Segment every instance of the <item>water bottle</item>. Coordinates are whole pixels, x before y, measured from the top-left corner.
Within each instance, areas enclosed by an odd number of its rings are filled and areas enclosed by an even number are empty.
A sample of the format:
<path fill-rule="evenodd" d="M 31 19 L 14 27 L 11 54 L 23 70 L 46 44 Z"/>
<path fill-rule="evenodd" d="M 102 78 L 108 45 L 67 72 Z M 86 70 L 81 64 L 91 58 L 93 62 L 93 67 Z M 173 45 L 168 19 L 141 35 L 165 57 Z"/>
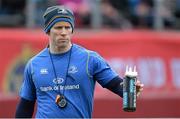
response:
<path fill-rule="evenodd" d="M 135 84 L 137 77 L 136 67 L 133 68 L 133 70 L 133 72 L 131 67 L 127 68 L 129 67 L 126 67 L 125 78 L 124 76 L 123 85 L 123 110 L 127 112 L 132 112 L 136 111 L 136 88 Z"/>

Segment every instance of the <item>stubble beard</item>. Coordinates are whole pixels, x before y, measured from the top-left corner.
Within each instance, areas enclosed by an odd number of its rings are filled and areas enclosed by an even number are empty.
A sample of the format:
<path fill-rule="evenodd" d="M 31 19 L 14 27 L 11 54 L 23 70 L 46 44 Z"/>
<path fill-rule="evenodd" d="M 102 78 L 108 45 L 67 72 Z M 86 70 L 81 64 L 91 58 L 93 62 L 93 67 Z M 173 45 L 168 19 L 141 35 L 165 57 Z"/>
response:
<path fill-rule="evenodd" d="M 65 41 L 63 42 L 59 42 L 55 45 L 54 49 L 57 53 L 64 52 L 68 51 L 69 50 L 71 46 L 71 42 L 69 41 Z"/>

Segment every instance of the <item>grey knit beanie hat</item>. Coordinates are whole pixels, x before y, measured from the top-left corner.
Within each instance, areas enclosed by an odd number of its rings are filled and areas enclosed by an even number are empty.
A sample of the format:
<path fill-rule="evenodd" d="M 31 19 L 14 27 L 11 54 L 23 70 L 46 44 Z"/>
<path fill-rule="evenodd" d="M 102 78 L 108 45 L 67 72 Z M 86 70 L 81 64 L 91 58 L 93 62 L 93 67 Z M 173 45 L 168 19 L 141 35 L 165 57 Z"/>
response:
<path fill-rule="evenodd" d="M 74 15 L 72 11 L 64 6 L 50 6 L 52 7 L 48 7 L 45 12 L 43 16 L 44 18 L 44 30 L 46 33 L 49 32 L 49 31 L 55 23 L 62 21 L 68 22 L 70 23 L 72 28 L 72 33 L 74 29 Z"/>

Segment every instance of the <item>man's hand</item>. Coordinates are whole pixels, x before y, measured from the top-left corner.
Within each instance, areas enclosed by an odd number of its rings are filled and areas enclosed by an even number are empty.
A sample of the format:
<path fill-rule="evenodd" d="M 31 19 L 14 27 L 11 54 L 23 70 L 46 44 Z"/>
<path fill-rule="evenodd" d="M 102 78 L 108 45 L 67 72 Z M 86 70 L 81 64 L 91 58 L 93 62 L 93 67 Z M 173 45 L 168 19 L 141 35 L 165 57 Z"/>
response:
<path fill-rule="evenodd" d="M 137 98 L 143 90 L 144 84 L 142 84 L 138 79 L 135 84 L 136 86 L 136 92 Z"/>
<path fill-rule="evenodd" d="M 131 77 L 136 77 L 137 79 L 138 73 L 136 70 L 136 66 L 134 66 L 133 70 L 132 67 L 130 67 L 126 66 L 126 69 L 125 76 L 129 77 L 133 78 Z M 136 96 L 138 97 L 143 90 L 144 83 L 143 85 L 140 81 L 141 80 L 136 80 L 135 84 L 136 86 Z"/>

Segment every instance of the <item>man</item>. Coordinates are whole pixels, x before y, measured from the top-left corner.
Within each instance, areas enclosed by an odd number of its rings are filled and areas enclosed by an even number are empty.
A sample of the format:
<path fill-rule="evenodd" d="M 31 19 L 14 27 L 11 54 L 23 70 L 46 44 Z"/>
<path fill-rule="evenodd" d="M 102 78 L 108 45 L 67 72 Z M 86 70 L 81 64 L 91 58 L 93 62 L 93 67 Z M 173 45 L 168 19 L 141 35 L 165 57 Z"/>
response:
<path fill-rule="evenodd" d="M 37 107 L 36 118 L 67 118 L 71 117 L 76 118 L 88 118 L 92 117 L 93 105 L 93 99 L 95 83 L 96 81 L 101 84 L 104 88 L 108 88 L 108 89 L 122 97 L 122 85 L 119 84 L 123 81 L 110 67 L 101 56 L 97 53 L 93 51 L 88 50 L 78 45 L 71 42 L 71 38 L 74 30 L 74 16 L 71 10 L 68 9 L 63 6 L 52 6 L 47 9 L 44 14 L 45 26 L 44 30 L 48 34 L 49 38 L 49 46 L 43 50 L 28 62 L 24 72 L 24 80 L 21 89 L 20 94 L 21 98 L 18 106 L 16 112 L 16 117 L 32 117 L 34 110 L 34 104 L 37 99 Z M 138 80 L 136 84 L 138 94 L 142 90 L 143 86 Z"/>

